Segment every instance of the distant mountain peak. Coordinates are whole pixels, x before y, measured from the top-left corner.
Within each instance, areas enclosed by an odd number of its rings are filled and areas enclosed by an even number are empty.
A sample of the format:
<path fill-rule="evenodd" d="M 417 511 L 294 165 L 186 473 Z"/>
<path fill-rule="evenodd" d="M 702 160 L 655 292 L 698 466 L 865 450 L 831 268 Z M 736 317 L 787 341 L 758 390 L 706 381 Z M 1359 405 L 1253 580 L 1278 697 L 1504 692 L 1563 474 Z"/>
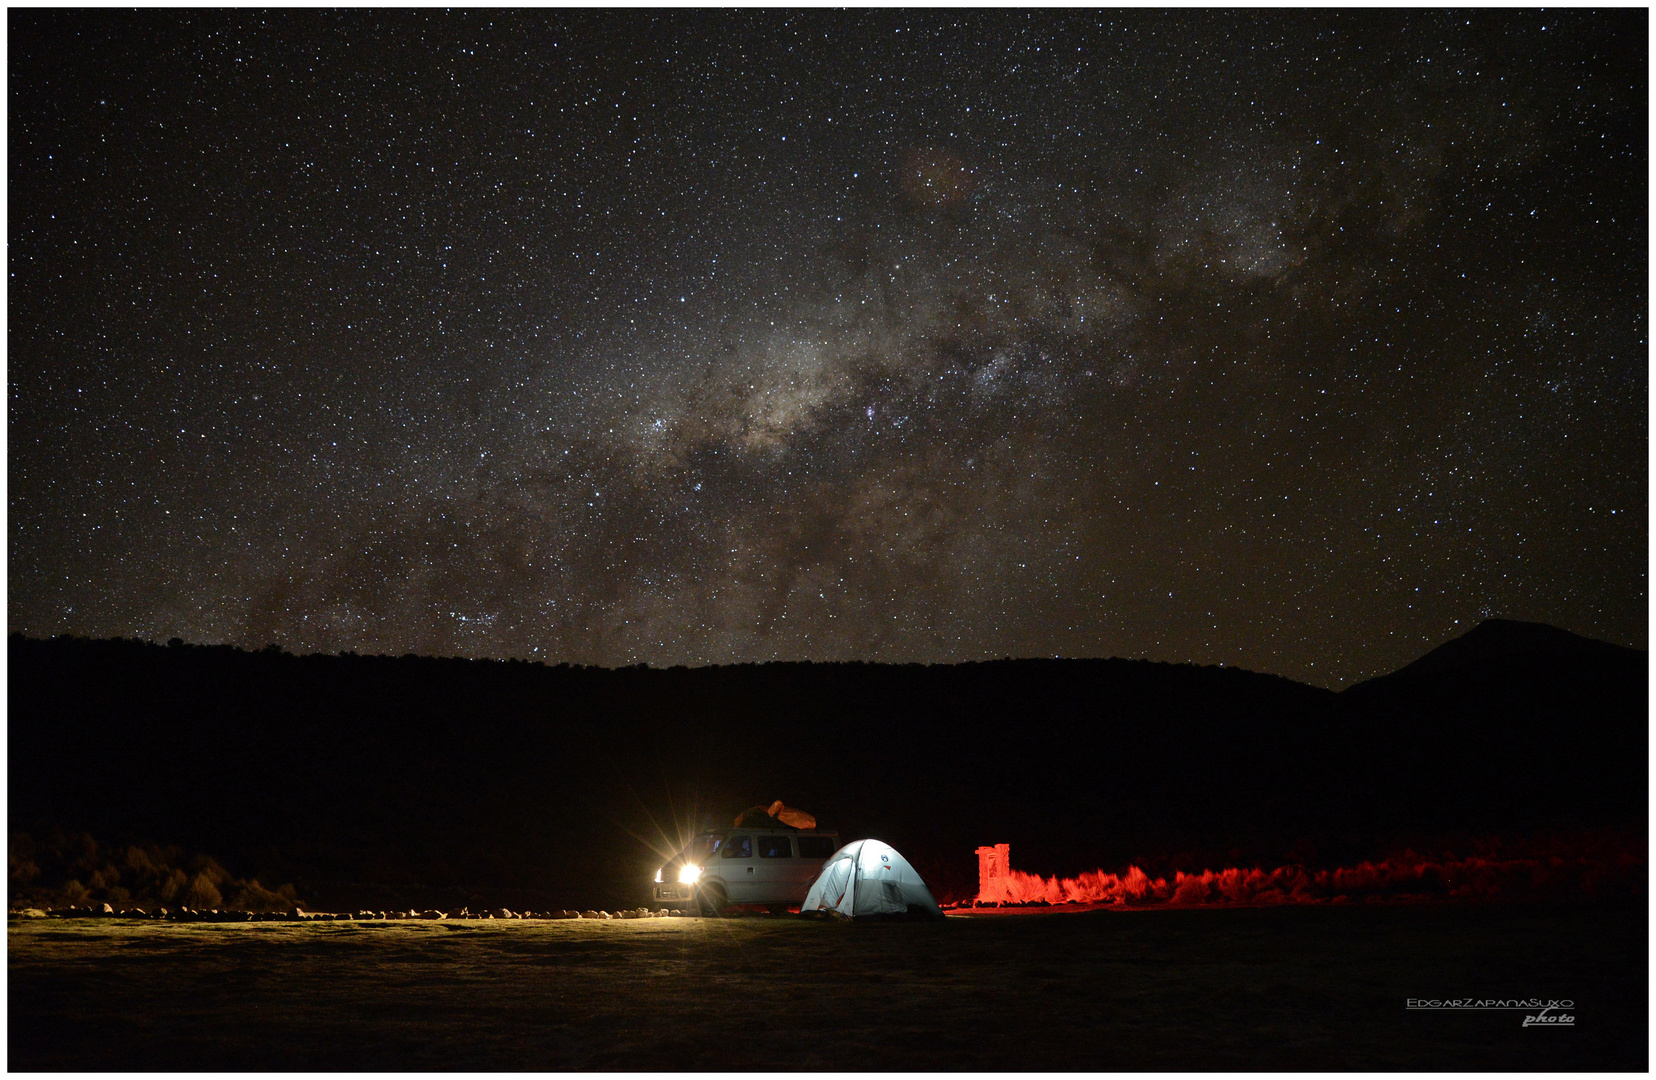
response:
<path fill-rule="evenodd" d="M 1579 635 L 1548 624 L 1507 619 L 1493 618 L 1484 620 L 1465 634 L 1442 644 L 1393 674 L 1425 674 L 1447 671 L 1480 661 L 1526 654 L 1540 654 L 1627 653 L 1635 650 Z"/>

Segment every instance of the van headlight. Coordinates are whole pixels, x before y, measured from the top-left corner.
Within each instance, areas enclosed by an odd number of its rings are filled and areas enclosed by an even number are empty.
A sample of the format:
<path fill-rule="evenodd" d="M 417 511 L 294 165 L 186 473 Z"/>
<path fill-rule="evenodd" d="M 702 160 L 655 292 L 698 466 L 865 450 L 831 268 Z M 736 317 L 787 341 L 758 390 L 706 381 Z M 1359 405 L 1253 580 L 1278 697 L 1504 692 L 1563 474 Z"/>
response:
<path fill-rule="evenodd" d="M 663 870 L 659 866 L 653 879 L 655 883 L 663 883 Z"/>
<path fill-rule="evenodd" d="M 685 864 L 681 869 L 678 878 L 679 882 L 685 884 L 692 884 L 697 881 L 702 872 L 701 867 L 689 864 Z"/>

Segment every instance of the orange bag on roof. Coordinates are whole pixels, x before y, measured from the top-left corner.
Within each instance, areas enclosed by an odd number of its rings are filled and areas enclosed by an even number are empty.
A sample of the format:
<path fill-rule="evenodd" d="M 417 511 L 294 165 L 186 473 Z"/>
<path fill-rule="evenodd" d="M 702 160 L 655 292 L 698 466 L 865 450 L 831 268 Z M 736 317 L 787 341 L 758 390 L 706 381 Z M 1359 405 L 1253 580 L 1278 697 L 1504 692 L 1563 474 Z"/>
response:
<path fill-rule="evenodd" d="M 788 807 L 779 800 L 769 807 L 768 811 L 769 815 L 794 828 L 805 830 L 813 829 L 817 826 L 814 816 L 796 808 Z"/>
<path fill-rule="evenodd" d="M 817 828 L 814 816 L 799 809 L 786 806 L 782 801 L 778 800 L 768 807 L 760 806 L 750 807 L 737 816 L 734 823 L 737 827 L 760 827 L 778 822 L 797 829 L 808 830 Z"/>

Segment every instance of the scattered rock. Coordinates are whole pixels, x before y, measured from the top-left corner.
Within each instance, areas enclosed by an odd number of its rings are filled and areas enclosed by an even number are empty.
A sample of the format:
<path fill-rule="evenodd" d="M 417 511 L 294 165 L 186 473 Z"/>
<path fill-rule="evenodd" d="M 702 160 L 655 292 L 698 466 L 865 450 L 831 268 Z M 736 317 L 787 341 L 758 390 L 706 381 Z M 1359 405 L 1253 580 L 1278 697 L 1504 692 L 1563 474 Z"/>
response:
<path fill-rule="evenodd" d="M 596 911 L 590 910 L 586 910 L 581 913 L 581 917 L 589 919 L 596 919 L 600 918 L 600 914 Z"/>
<path fill-rule="evenodd" d="M 500 908 L 496 913 L 499 918 L 510 919 L 515 917 L 513 912 L 509 909 L 505 908 Z"/>
<path fill-rule="evenodd" d="M 19 911 L 12 911 L 11 914 L 17 917 L 31 919 L 48 917 L 47 912 L 41 909 L 35 908 L 26 908 Z"/>
<path fill-rule="evenodd" d="M 107 916 L 113 916 L 116 912 L 112 905 L 108 902 L 104 902 L 97 914 Z"/>

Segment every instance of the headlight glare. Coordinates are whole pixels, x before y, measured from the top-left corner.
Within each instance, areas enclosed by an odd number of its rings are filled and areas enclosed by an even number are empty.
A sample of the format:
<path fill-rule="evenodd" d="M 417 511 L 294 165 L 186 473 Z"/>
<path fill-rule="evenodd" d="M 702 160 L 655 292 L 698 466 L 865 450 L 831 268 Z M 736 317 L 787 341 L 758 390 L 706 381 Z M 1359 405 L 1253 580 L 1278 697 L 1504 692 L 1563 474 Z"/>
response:
<path fill-rule="evenodd" d="M 693 884 L 699 877 L 701 873 L 701 868 L 694 865 L 686 864 L 680 870 L 678 879 L 680 883 L 689 884 Z"/>

